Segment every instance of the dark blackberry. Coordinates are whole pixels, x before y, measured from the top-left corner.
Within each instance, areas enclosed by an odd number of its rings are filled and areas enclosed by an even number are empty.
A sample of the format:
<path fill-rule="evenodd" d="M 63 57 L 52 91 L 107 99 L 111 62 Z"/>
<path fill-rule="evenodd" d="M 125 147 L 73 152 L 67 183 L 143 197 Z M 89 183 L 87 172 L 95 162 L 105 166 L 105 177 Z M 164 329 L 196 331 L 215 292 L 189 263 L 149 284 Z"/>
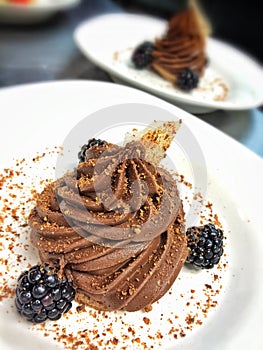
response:
<path fill-rule="evenodd" d="M 178 74 L 176 82 L 176 86 L 182 90 L 186 91 L 190 91 L 198 86 L 199 80 L 199 78 L 197 74 L 192 70 L 188 68 L 185 69 Z"/>
<path fill-rule="evenodd" d="M 148 41 L 145 41 L 137 47 L 135 49 L 132 55 L 132 59 L 131 57 L 133 63 L 137 69 L 142 69 L 147 67 L 152 61 L 152 52 L 154 48 L 154 44 Z"/>
<path fill-rule="evenodd" d="M 46 321 L 47 319 L 54 320 L 58 320 L 62 314 L 68 312 L 72 305 L 71 302 L 75 296 L 75 291 L 72 285 L 72 283 L 65 279 L 59 278 L 58 276 L 52 268 L 45 266 L 39 266 L 37 265 L 24 272 L 19 276 L 16 291 L 15 305 L 19 313 L 25 317 L 28 320 L 34 323 L 40 323 Z"/>
<path fill-rule="evenodd" d="M 90 148 L 96 145 L 99 146 L 101 146 L 105 144 L 105 141 L 99 139 L 91 138 L 93 139 L 89 139 L 87 144 L 84 144 L 81 148 L 80 153 L 79 151 L 78 156 L 79 162 L 84 162 L 86 158 L 86 151 Z"/>
<path fill-rule="evenodd" d="M 189 254 L 185 263 L 194 265 L 197 268 L 206 269 L 210 269 L 214 267 L 214 265 L 218 264 L 223 253 L 223 233 L 221 229 L 217 228 L 211 223 L 200 227 L 195 227 L 188 228 L 187 232 L 186 232 L 188 240 L 188 246 L 190 250 Z"/>

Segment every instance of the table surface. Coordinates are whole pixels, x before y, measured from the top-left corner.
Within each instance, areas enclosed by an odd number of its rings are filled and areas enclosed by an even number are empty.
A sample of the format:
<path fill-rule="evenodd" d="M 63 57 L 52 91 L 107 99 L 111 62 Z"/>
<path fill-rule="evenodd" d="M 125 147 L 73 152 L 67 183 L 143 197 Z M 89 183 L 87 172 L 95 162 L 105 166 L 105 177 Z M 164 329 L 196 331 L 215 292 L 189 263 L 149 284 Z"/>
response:
<path fill-rule="evenodd" d="M 49 81 L 65 79 L 84 79 L 93 80 L 112 81 L 110 76 L 85 58 L 80 52 L 74 43 L 73 38 L 73 33 L 75 29 L 81 22 L 99 14 L 114 12 L 120 12 L 124 10 L 110 0 L 82 0 L 81 4 L 75 8 L 57 14 L 47 22 L 31 26 L 27 25 L 20 25 L 0 24 L 0 88 L 15 85 L 43 81 Z M 212 125 L 236 139 L 263 158 L 263 112 L 258 109 L 238 111 L 217 111 L 203 115 L 198 115 L 199 118 Z"/>

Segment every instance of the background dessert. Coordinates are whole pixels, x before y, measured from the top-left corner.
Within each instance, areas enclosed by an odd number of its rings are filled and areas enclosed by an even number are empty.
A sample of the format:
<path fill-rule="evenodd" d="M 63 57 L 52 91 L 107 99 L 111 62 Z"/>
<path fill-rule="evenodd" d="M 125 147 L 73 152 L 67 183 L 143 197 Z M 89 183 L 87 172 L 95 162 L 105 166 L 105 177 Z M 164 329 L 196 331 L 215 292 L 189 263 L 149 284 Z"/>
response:
<path fill-rule="evenodd" d="M 153 43 L 149 42 L 145 42 L 138 46 L 133 53 L 132 60 L 136 68 L 141 69 L 146 67 L 150 67 L 165 79 L 183 90 L 191 90 L 197 87 L 199 82 L 199 78 L 203 76 L 205 68 L 207 64 L 206 49 L 206 39 L 211 30 L 209 23 L 194 1 L 189 1 L 189 6 L 184 10 L 179 12 L 170 19 L 166 33 L 161 38 L 157 38 Z"/>
<path fill-rule="evenodd" d="M 155 40 L 152 55 L 153 56 L 152 65 L 153 69 L 167 80 L 175 84 L 179 73 L 186 69 L 190 69 L 196 73 L 199 77 L 203 75 L 206 64 L 206 37 L 209 32 L 208 26 L 202 17 L 194 2 L 193 1 L 187 9 L 175 15 L 168 23 L 168 29 L 164 36 L 160 39 Z"/>

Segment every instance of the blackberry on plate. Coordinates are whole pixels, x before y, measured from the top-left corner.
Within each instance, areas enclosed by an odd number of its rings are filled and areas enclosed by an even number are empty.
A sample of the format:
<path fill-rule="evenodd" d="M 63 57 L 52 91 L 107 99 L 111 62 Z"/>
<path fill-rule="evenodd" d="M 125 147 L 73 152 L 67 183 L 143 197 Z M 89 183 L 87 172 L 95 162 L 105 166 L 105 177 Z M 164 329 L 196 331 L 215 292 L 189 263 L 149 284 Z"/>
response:
<path fill-rule="evenodd" d="M 132 55 L 132 61 L 137 69 L 142 69 L 147 67 L 152 61 L 152 52 L 154 48 L 154 44 L 148 41 L 145 41 L 137 47 L 135 49 Z"/>
<path fill-rule="evenodd" d="M 188 68 L 186 68 L 186 69 L 180 72 L 177 77 L 176 84 L 179 89 L 186 91 L 190 91 L 198 86 L 199 80 L 197 73 L 192 70 Z"/>
<path fill-rule="evenodd" d="M 34 323 L 40 323 L 46 321 L 47 319 L 54 320 L 58 320 L 62 314 L 68 312 L 72 305 L 71 303 L 75 296 L 75 291 L 72 285 L 72 283 L 65 279 L 58 276 L 53 268 L 45 266 L 36 265 L 24 272 L 19 276 L 16 291 L 15 304 L 18 312 L 28 320 Z"/>
<path fill-rule="evenodd" d="M 92 147 L 96 145 L 99 146 L 101 146 L 106 142 L 100 139 L 99 139 L 91 138 L 93 139 L 89 139 L 87 144 L 84 144 L 81 148 L 80 152 L 78 154 L 78 158 L 80 162 L 84 162 L 85 160 L 85 155 L 87 150 Z"/>
<path fill-rule="evenodd" d="M 186 264 L 192 264 L 197 268 L 206 269 L 210 269 L 214 267 L 214 265 L 218 264 L 223 253 L 223 233 L 221 229 L 217 228 L 211 223 L 200 227 L 196 227 L 196 226 L 188 228 L 186 233 L 188 240 L 188 246 L 190 250 L 189 254 L 186 260 Z"/>

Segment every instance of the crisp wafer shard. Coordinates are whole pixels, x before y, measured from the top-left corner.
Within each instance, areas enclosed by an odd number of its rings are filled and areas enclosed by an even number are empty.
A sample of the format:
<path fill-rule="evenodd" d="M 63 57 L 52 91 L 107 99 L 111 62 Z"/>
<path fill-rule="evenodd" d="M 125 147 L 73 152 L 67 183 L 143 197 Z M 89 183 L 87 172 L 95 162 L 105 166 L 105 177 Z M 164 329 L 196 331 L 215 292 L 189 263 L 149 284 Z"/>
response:
<path fill-rule="evenodd" d="M 175 135 L 178 131 L 181 124 L 181 120 L 177 121 L 155 121 L 144 129 L 140 131 L 133 129 L 132 133 L 126 133 L 124 141 L 124 145 L 133 141 L 142 142 L 146 149 L 146 153 L 145 160 L 153 164 L 158 165 L 165 156 L 165 153 L 170 146 L 173 139 Z"/>
<path fill-rule="evenodd" d="M 189 2 L 189 6 L 192 6 L 193 9 L 197 20 L 199 24 L 200 31 L 204 36 L 208 36 L 212 34 L 212 27 L 211 23 L 206 15 L 196 0 L 190 0 Z"/>

